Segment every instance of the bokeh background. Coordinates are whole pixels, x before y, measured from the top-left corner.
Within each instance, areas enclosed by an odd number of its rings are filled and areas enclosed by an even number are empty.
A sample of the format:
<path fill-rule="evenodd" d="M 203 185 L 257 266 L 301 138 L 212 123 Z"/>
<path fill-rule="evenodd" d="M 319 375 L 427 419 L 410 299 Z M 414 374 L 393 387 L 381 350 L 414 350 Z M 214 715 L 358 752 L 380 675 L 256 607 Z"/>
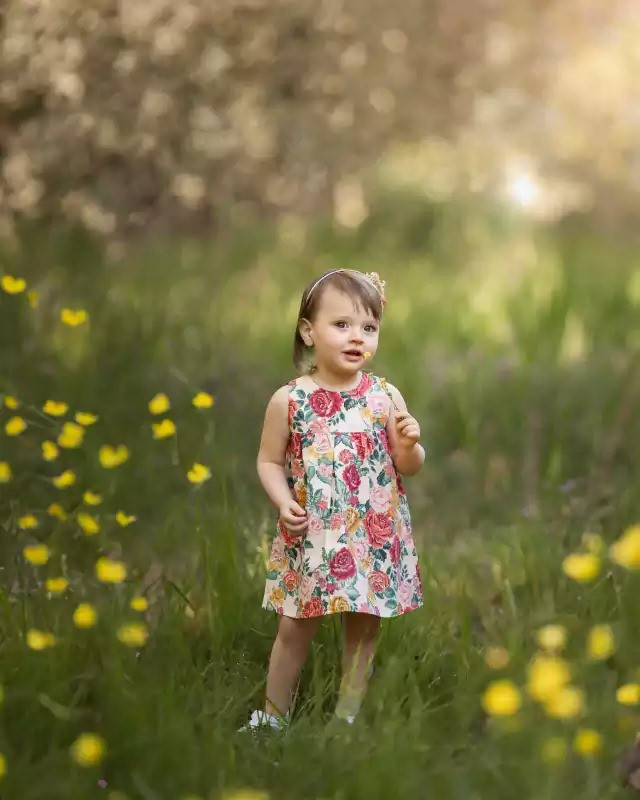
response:
<path fill-rule="evenodd" d="M 640 6 L 631 0 L 444 1 L 312 0 L 126 0 L 7 0 L 0 21 L 0 364 L 0 502 L 1 628 L 0 785 L 7 798 L 107 797 L 111 800 L 193 798 L 360 798 L 391 790 L 399 797 L 564 797 L 569 790 L 588 798 L 623 797 L 614 762 L 640 726 L 635 706 L 640 700 L 638 491 L 640 438 L 640 247 L 637 224 L 640 153 Z M 259 608 L 274 518 L 253 467 L 266 403 L 274 389 L 293 377 L 291 348 L 300 293 L 311 277 L 336 266 L 377 271 L 387 282 L 388 303 L 374 369 L 399 387 L 422 427 L 428 462 L 408 486 L 427 599 L 425 610 L 383 625 L 376 671 L 361 717 L 352 730 L 335 727 L 331 717 L 339 682 L 340 621 L 327 619 L 301 679 L 294 726 L 284 739 L 235 736 L 251 709 L 262 703 L 266 664 L 278 620 Z M 543 703 L 551 695 L 531 688 L 532 659 L 561 653 L 581 702 Z M 126 565 L 127 576 L 106 581 L 94 569 L 100 556 Z M 564 643 L 539 644 L 539 628 L 559 624 Z M 494 680 L 510 681 L 500 707 L 485 699 Z M 97 620 L 84 629 L 74 613 L 81 602 L 94 608 Z M 127 448 L 121 465 L 108 464 L 102 446 Z M 629 548 L 612 559 L 608 547 L 626 531 Z M 575 571 L 563 560 L 574 551 L 592 558 Z M 77 411 L 97 415 L 94 425 L 73 422 Z M 54 480 L 68 469 L 75 479 L 64 489 Z M 47 556 L 28 557 L 32 545 L 46 545 Z M 137 518 L 125 527 L 116 512 Z"/>

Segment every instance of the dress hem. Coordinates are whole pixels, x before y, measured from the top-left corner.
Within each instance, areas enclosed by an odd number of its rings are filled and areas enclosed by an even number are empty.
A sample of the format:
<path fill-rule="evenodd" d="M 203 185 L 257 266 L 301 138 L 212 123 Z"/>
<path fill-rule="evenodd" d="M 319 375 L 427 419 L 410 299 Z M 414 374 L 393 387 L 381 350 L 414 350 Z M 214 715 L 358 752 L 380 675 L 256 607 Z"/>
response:
<path fill-rule="evenodd" d="M 276 614 L 281 617 L 286 617 L 294 619 L 311 619 L 331 616 L 348 612 L 363 613 L 383 619 L 388 619 L 402 616 L 406 614 L 424 607 L 424 602 L 419 603 L 419 604 L 404 608 L 401 612 L 395 611 L 388 609 L 388 613 L 377 613 L 374 611 L 361 611 L 357 608 L 352 608 L 340 610 L 328 611 L 322 614 L 309 617 L 300 614 L 294 615 L 279 612 L 275 607 L 269 603 L 263 603 L 261 607 L 262 609 Z"/>

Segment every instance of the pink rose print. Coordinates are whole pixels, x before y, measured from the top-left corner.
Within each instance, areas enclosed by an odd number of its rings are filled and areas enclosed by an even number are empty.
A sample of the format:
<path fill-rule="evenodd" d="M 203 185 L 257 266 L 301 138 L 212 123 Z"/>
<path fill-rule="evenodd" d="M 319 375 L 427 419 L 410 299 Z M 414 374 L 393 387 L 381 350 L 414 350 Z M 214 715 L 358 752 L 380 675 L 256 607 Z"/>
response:
<path fill-rule="evenodd" d="M 388 488 L 381 486 L 376 486 L 371 490 L 370 497 L 370 503 L 375 512 L 383 513 L 389 511 L 391 495 Z"/>
<path fill-rule="evenodd" d="M 340 453 L 338 457 L 339 461 L 344 464 L 350 464 L 354 459 L 353 452 L 347 449 L 343 449 Z"/>
<path fill-rule="evenodd" d="M 318 516 L 314 514 L 309 514 L 308 521 L 308 528 L 309 532 L 318 532 L 324 529 L 324 525 L 322 519 Z"/>
<path fill-rule="evenodd" d="M 281 561 L 285 557 L 284 546 L 284 541 L 280 538 L 274 538 L 273 543 L 271 549 L 270 557 L 272 561 L 277 562 Z"/>
<path fill-rule="evenodd" d="M 305 473 L 304 465 L 302 461 L 296 459 L 291 462 L 291 469 L 292 477 L 297 478 L 303 477 Z"/>
<path fill-rule="evenodd" d="M 390 453 L 390 450 L 388 438 L 386 430 L 381 430 L 379 436 L 380 434 L 380 439 L 382 443 L 383 447 L 388 454 Z"/>
<path fill-rule="evenodd" d="M 364 460 L 370 456 L 373 451 L 374 446 L 373 439 L 367 432 L 354 432 L 350 435 L 355 445 L 357 454 L 360 459 Z"/>
<path fill-rule="evenodd" d="M 332 594 L 335 592 L 336 588 L 336 584 L 332 582 L 327 582 L 326 589 L 326 590 L 328 594 Z"/>
<path fill-rule="evenodd" d="M 291 432 L 288 444 L 288 450 L 289 454 L 295 458 L 302 458 L 302 437 L 300 433 L 296 432 Z"/>
<path fill-rule="evenodd" d="M 329 565 L 329 569 L 332 576 L 341 581 L 350 579 L 356 575 L 356 565 L 353 557 L 349 549 L 343 546 L 331 559 Z"/>
<path fill-rule="evenodd" d="M 317 465 L 317 472 L 321 475 L 326 478 L 330 478 L 333 473 L 333 469 L 332 465 L 325 463 L 321 463 Z"/>
<path fill-rule="evenodd" d="M 318 501 L 316 505 L 317 505 L 318 510 L 323 511 L 323 512 L 327 510 L 328 506 L 328 502 L 323 499 Z"/>
<path fill-rule="evenodd" d="M 394 536 L 391 544 L 390 551 L 389 551 L 391 563 L 395 566 L 399 563 L 401 550 L 400 545 L 400 540 L 398 536 Z"/>
<path fill-rule="evenodd" d="M 350 492 L 356 491 L 360 485 L 361 479 L 357 468 L 354 464 L 350 464 L 343 469 L 342 477 Z"/>
<path fill-rule="evenodd" d="M 369 577 L 369 585 L 372 591 L 377 594 L 381 594 L 390 586 L 390 580 L 386 573 L 379 571 L 373 571 Z"/>
<path fill-rule="evenodd" d="M 387 515 L 379 513 L 369 509 L 366 514 L 364 520 L 364 524 L 368 539 L 370 544 L 375 547 L 382 547 L 391 536 L 393 532 L 391 519 Z"/>
<path fill-rule="evenodd" d="M 388 399 L 382 395 L 372 395 L 367 398 L 367 404 L 374 416 L 382 416 L 388 406 Z"/>
<path fill-rule="evenodd" d="M 318 433 L 314 438 L 314 444 L 316 448 L 319 452 L 328 452 L 331 448 L 331 442 L 328 433 Z"/>
<path fill-rule="evenodd" d="M 368 549 L 367 545 L 364 541 L 360 540 L 353 545 L 353 549 L 355 558 L 359 560 L 363 559 L 367 553 Z"/>
<path fill-rule="evenodd" d="M 303 617 L 307 618 L 319 616 L 323 615 L 324 609 L 323 604 L 320 598 L 314 595 L 308 602 L 306 602 L 303 608 Z"/>
<path fill-rule="evenodd" d="M 413 592 L 412 585 L 408 582 L 402 582 L 398 589 L 398 601 L 404 605 L 410 604 L 412 598 Z"/>
<path fill-rule="evenodd" d="M 339 393 L 330 391 L 323 389 L 316 389 L 309 397 L 309 402 L 313 410 L 318 416 L 327 418 L 336 414 L 342 407 L 342 399 Z"/>
<path fill-rule="evenodd" d="M 299 407 L 298 403 L 292 398 L 294 397 L 289 396 L 288 403 L 288 420 L 290 425 L 295 414 Z"/>
<path fill-rule="evenodd" d="M 298 584 L 299 580 L 298 573 L 294 570 L 290 569 L 285 572 L 282 578 L 282 582 L 290 593 Z"/>
<path fill-rule="evenodd" d="M 303 575 L 301 582 L 300 596 L 302 601 L 305 602 L 310 598 L 317 584 L 317 581 L 315 577 L 311 575 Z"/>
<path fill-rule="evenodd" d="M 332 531 L 339 530 L 342 526 L 344 521 L 344 517 L 342 513 L 337 513 L 332 515 L 330 519 L 330 528 Z"/>

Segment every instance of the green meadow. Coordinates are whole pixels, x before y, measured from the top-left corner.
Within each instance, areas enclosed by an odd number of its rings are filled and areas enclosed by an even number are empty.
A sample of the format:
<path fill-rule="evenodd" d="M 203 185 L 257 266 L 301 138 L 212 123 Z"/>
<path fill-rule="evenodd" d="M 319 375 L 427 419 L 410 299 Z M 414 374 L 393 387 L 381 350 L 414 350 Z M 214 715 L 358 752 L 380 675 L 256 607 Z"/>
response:
<path fill-rule="evenodd" d="M 23 228 L 18 246 L 1 252 L 4 281 L 0 297 L 0 768 L 0 797 L 11 799 L 214 800 L 224 797 L 353 800 L 385 796 L 445 800 L 564 800 L 569 792 L 585 800 L 625 797 L 614 762 L 640 729 L 640 529 L 640 370 L 640 242 L 630 234 L 603 232 L 579 216 L 544 227 L 504 209 L 460 203 L 430 204 L 400 192 L 378 198 L 369 218 L 355 232 L 289 217 L 277 225 L 238 227 L 212 241 L 154 241 L 109 254 L 83 234 Z M 426 595 L 424 609 L 383 623 L 371 685 L 356 725 L 346 727 L 332 717 L 339 684 L 340 618 L 326 618 L 303 672 L 289 732 L 255 737 L 235 733 L 261 703 L 277 617 L 261 609 L 267 551 L 276 520 L 254 472 L 265 403 L 276 388 L 293 377 L 290 356 L 300 292 L 313 275 L 336 266 L 378 271 L 387 282 L 388 301 L 373 371 L 397 385 L 422 427 L 428 462 L 407 484 Z"/>

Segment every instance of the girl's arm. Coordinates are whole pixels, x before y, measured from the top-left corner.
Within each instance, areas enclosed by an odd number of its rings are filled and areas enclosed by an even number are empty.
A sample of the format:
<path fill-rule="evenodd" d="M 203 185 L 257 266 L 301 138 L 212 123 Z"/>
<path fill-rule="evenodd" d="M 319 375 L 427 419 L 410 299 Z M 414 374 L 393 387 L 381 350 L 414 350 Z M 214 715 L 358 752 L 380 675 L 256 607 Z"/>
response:
<path fill-rule="evenodd" d="M 391 384 L 386 383 L 395 407 L 390 408 L 387 425 L 387 431 L 392 457 L 397 471 L 404 475 L 414 475 L 421 469 L 425 459 L 425 450 L 419 443 L 420 437 L 420 428 L 416 419 L 409 414 L 405 401 L 398 389 Z"/>
<path fill-rule="evenodd" d="M 285 455 L 289 438 L 288 407 L 289 386 L 284 386 L 276 391 L 267 405 L 257 460 L 257 470 L 260 481 L 269 498 L 279 510 L 281 523 L 292 533 L 301 533 L 306 527 L 306 511 L 296 501 L 286 478 L 285 466 Z"/>

